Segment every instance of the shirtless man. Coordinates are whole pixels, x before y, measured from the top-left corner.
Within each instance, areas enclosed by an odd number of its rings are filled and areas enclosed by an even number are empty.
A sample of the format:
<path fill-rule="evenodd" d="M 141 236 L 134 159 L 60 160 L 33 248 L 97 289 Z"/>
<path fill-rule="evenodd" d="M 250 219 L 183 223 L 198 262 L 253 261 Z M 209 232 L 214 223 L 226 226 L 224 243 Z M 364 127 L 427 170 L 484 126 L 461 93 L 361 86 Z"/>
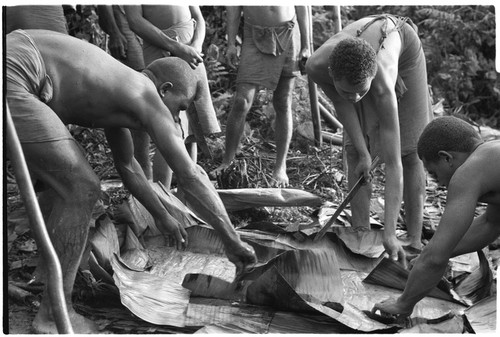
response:
<path fill-rule="evenodd" d="M 205 21 L 198 6 L 148 5 L 141 6 L 125 6 L 127 17 L 131 28 L 137 35 L 143 39 L 143 52 L 146 65 L 160 58 L 173 55 L 183 58 L 193 67 L 201 68 L 201 71 L 205 72 L 202 56 L 202 47 L 205 36 Z M 183 110 L 179 117 L 179 122 L 186 137 L 193 134 L 198 137 L 220 132 L 220 128 L 212 103 L 202 106 L 196 105 L 196 109 L 190 109 L 188 114 Z M 153 158 L 152 177 L 153 181 L 159 181 L 169 188 L 172 178 L 172 171 L 157 150 Z M 134 135 L 134 143 L 136 147 L 136 156 L 143 168 L 152 167 L 149 158 L 149 138 L 146 133 Z M 197 146 L 195 140 L 186 144 L 192 158 L 196 163 L 197 157 Z M 182 55 L 188 52 L 199 57 L 193 60 Z M 203 131 L 197 134 L 193 125 L 198 122 Z M 208 79 L 204 85 L 208 86 Z"/>
<path fill-rule="evenodd" d="M 213 226 L 224 242 L 228 258 L 236 265 L 238 274 L 256 262 L 256 257 L 251 247 L 242 242 L 232 225 L 216 191 L 206 175 L 189 157 L 172 115 L 186 107 L 198 96 L 202 74 L 177 58 L 165 58 L 151 64 L 141 73 L 124 65 L 98 47 L 70 36 L 43 30 L 16 30 L 6 36 L 6 97 L 31 175 L 35 179 L 42 181 L 50 190 L 48 196 L 53 203 L 51 212 L 47 216 L 46 225 L 61 263 L 65 295 L 74 333 L 96 333 L 96 326 L 73 310 L 71 299 L 73 285 L 88 235 L 88 226 L 93 207 L 100 195 L 100 182 L 64 124 L 73 124 L 95 128 L 103 128 L 113 155 L 115 166 L 128 190 L 144 205 L 153 216 L 159 229 L 172 235 L 179 247 L 188 244 L 186 230 L 168 220 L 168 213 L 154 192 L 133 155 L 133 147 L 129 129 L 146 130 L 178 177 L 179 187 L 183 192 L 187 201 L 207 223 Z M 41 333 L 57 333 L 46 292 L 33 323 L 35 331 Z"/>
<path fill-rule="evenodd" d="M 405 220 L 409 242 L 412 248 L 421 249 L 421 236 L 425 190 L 425 170 L 415 151 L 419 135 L 433 116 L 428 92 L 425 58 L 414 24 L 408 19 L 385 14 L 363 18 L 347 26 L 324 43 L 307 61 L 306 71 L 332 101 L 347 136 L 346 151 L 348 166 L 348 183 L 351 188 L 362 174 L 369 182 L 372 157 L 378 154 L 385 163 L 386 181 L 385 187 L 384 246 L 391 258 L 406 265 L 405 253 L 400 242 L 396 237 L 396 226 L 402 199 L 404 199 Z M 369 228 L 371 184 L 365 184 L 351 202 L 353 227 L 363 230 Z"/>
<path fill-rule="evenodd" d="M 234 159 L 243 133 L 246 116 L 252 105 L 257 89 L 262 86 L 274 91 L 273 96 L 273 105 L 276 112 L 276 139 L 277 153 L 275 167 L 273 173 L 273 185 L 279 187 L 285 187 L 289 185 L 289 181 L 286 171 L 286 158 L 292 136 L 293 124 L 291 107 L 292 103 L 292 94 L 295 83 L 295 77 L 300 74 L 298 66 L 299 60 L 309 57 L 309 30 L 307 6 L 227 6 L 227 22 L 228 44 L 226 57 L 230 67 L 236 68 L 238 59 L 236 41 L 242 11 L 245 24 L 242 49 L 238 70 L 236 91 L 233 106 L 227 120 L 224 158 L 221 165 L 212 172 L 216 175 L 229 166 Z M 264 38 L 271 36 L 271 40 Z"/>
<path fill-rule="evenodd" d="M 418 154 L 429 174 L 441 184 L 447 186 L 448 190 L 445 210 L 435 233 L 416 261 L 411 271 L 403 293 L 397 300 L 386 300 L 375 305 L 373 311 L 379 310 L 381 314 L 406 317 L 410 316 L 416 303 L 426 296 L 437 284 L 445 272 L 449 259 L 456 256 L 480 250 L 498 238 L 500 231 L 500 140 L 484 142 L 475 128 L 458 118 L 448 116 L 435 119 L 425 128 L 418 142 Z M 477 202 L 487 203 L 486 211 L 474 219 Z"/>

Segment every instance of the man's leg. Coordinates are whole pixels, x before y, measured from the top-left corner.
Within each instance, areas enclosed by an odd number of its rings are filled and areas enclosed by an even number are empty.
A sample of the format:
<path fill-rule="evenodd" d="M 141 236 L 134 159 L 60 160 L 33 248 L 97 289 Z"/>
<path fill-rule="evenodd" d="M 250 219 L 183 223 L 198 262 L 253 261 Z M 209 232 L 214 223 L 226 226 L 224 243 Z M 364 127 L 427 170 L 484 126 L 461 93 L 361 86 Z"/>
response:
<path fill-rule="evenodd" d="M 371 183 L 368 183 L 359 189 L 356 195 L 352 200 L 350 204 L 351 205 L 352 221 L 352 227 L 357 228 L 370 228 L 370 201 L 372 189 Z M 359 176 L 354 175 L 354 170 L 359 160 L 358 152 L 351 146 L 346 146 L 347 163 L 348 167 L 348 182 L 349 190 L 352 188 L 359 178 Z"/>
<path fill-rule="evenodd" d="M 273 103 L 276 113 L 276 137 L 277 154 L 275 166 L 273 174 L 273 185 L 280 187 L 287 187 L 289 184 L 289 180 L 286 171 L 286 158 L 292 136 L 293 125 L 292 114 L 292 94 L 295 83 L 295 77 L 281 77 L 277 87 L 273 95 Z"/>
<path fill-rule="evenodd" d="M 418 157 L 416 152 L 415 152 L 402 157 L 404 184 L 404 194 L 403 194 L 405 214 L 405 219 L 408 237 L 410 240 L 410 246 L 414 248 L 422 249 L 421 235 L 423 223 L 423 212 L 425 197 L 425 184 L 426 184 L 424 167 L 422 162 Z"/>
<path fill-rule="evenodd" d="M 160 182 L 168 189 L 170 189 L 173 175 L 173 171 L 168 164 L 161 154 L 159 150 L 157 149 L 154 155 L 153 160 L 153 182 Z M 187 111 L 180 111 L 180 122 L 179 126 L 182 132 L 184 139 L 186 139 L 188 135 L 189 125 Z M 197 142 L 191 142 L 186 144 L 186 148 L 193 162 L 197 162 Z"/>
<path fill-rule="evenodd" d="M 236 94 L 233 105 L 228 117 L 226 127 L 225 152 L 223 160 L 220 166 L 214 170 L 214 173 L 218 173 L 230 165 L 234 158 L 243 133 L 246 117 L 248 112 L 251 108 L 256 90 L 256 85 L 250 84 L 239 84 L 236 90 Z"/>
<path fill-rule="evenodd" d="M 150 143 L 150 138 L 148 134 L 144 131 L 130 130 L 132 135 L 134 146 L 134 156 L 142 168 L 148 180 L 151 180 L 153 177 L 153 173 L 151 161 L 149 157 Z"/>
<path fill-rule="evenodd" d="M 172 169 L 169 166 L 166 161 L 157 149 L 153 158 L 153 182 L 160 182 L 168 189 L 170 189 L 173 173 Z M 197 142 L 191 142 L 186 144 L 187 150 L 191 158 L 196 164 L 197 160 Z"/>
<path fill-rule="evenodd" d="M 32 174 L 54 190 L 53 197 L 52 209 L 46 223 L 47 230 L 51 236 L 51 240 L 60 261 L 63 277 L 64 293 L 71 322 L 75 333 L 96 333 L 97 329 L 94 323 L 75 312 L 71 298 L 75 279 L 86 242 L 89 230 L 88 226 L 93 207 L 100 194 L 100 185 L 97 177 L 74 140 L 64 140 L 51 142 L 22 144 L 28 166 Z M 50 300 L 46 289 L 44 293 L 40 307 L 33 323 L 34 330 L 39 333 L 58 333 L 52 314 Z M 51 282 L 49 274 L 44 283 Z"/>

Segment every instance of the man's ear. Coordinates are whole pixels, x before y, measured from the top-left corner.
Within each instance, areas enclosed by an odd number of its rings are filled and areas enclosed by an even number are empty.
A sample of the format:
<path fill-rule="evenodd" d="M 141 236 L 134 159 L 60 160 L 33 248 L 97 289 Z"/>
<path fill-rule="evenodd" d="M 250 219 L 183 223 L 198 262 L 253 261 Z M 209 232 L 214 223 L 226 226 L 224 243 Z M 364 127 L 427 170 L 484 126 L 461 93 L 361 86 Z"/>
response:
<path fill-rule="evenodd" d="M 162 98 L 164 97 L 167 91 L 173 87 L 173 84 L 170 82 L 165 82 L 161 84 L 158 90 L 159 93 Z"/>
<path fill-rule="evenodd" d="M 438 152 L 438 154 L 440 158 L 445 160 L 446 162 L 451 163 L 452 159 L 453 159 L 453 155 L 446 151 L 442 150 Z"/>

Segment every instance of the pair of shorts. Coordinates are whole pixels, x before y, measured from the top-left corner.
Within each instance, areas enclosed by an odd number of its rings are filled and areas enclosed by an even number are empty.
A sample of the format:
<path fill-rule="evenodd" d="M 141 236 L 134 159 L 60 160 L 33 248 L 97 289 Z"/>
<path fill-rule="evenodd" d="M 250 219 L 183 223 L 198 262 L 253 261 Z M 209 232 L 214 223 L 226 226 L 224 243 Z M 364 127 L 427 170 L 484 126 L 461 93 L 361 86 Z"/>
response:
<path fill-rule="evenodd" d="M 298 56 L 300 52 L 300 32 L 295 19 L 277 27 L 267 27 L 255 26 L 245 22 L 241 55 L 236 82 L 237 84 L 244 83 L 253 84 L 267 88 L 271 90 L 275 90 L 281 77 L 295 77 L 300 75 L 298 64 Z M 279 53 L 269 48 L 263 52 L 263 46 L 269 45 L 270 43 L 274 49 L 275 44 L 284 47 L 282 52 Z M 290 34 L 289 41 L 268 41 L 274 38 L 282 34 Z M 263 34 L 258 34 L 263 30 Z"/>
<path fill-rule="evenodd" d="M 35 143 L 69 139 L 73 138 L 64 124 L 59 117 L 47 104 L 51 101 L 53 94 L 53 87 L 51 79 L 46 72 L 45 63 L 36 45 L 29 35 L 24 30 L 15 30 L 7 35 L 6 40 L 6 98 L 19 139 L 21 143 Z"/>

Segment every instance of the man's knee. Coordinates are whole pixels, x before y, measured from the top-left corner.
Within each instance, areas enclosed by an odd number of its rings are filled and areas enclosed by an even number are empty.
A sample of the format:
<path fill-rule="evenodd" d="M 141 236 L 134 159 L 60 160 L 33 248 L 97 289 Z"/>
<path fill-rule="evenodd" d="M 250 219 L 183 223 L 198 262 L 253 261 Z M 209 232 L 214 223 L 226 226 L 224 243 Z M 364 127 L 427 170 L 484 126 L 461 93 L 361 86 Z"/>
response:
<path fill-rule="evenodd" d="M 402 163 L 404 167 L 422 167 L 423 170 L 423 164 L 418 156 L 416 151 L 414 151 L 407 154 L 404 154 L 402 157 Z"/>
<path fill-rule="evenodd" d="M 94 172 L 87 172 L 78 176 L 74 183 L 71 187 L 70 193 L 77 202 L 81 202 L 88 203 L 92 205 L 99 199 L 100 193 L 100 181 Z"/>
<path fill-rule="evenodd" d="M 233 109 L 239 111 L 248 112 L 250 109 L 253 102 L 253 96 L 252 99 L 246 95 L 241 94 L 237 94 L 235 97 L 233 105 Z"/>

